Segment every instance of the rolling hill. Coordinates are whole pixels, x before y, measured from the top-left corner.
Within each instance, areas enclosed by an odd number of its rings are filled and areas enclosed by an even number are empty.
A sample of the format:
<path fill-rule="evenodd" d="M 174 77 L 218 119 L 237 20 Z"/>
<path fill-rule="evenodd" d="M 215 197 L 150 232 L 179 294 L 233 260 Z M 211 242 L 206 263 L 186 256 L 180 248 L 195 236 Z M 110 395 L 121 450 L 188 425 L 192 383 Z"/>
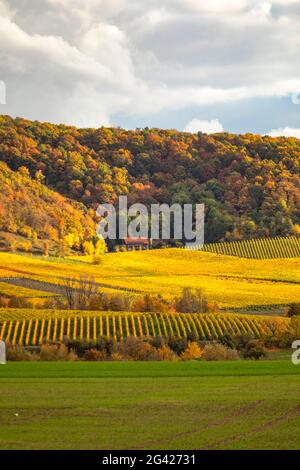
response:
<path fill-rule="evenodd" d="M 65 259 L 49 259 L 35 256 L 0 253 L 0 278 L 7 281 L 11 279 L 10 287 L 17 291 L 20 287 L 45 290 L 52 290 L 53 294 L 58 294 L 57 286 L 61 285 L 65 278 L 78 278 L 84 274 L 93 277 L 103 292 L 112 293 L 119 293 L 130 296 L 142 296 L 146 294 L 161 295 L 168 299 L 178 296 L 184 287 L 204 289 L 209 302 L 217 302 L 221 308 L 229 310 L 238 309 L 242 311 L 267 311 L 285 306 L 293 302 L 299 302 L 300 294 L 300 258 L 262 260 L 258 259 L 249 259 L 182 249 L 164 249 L 140 252 L 114 253 L 104 255 L 101 265 L 94 265 L 91 257 L 78 256 Z M 22 279 L 18 283 L 15 279 Z"/>

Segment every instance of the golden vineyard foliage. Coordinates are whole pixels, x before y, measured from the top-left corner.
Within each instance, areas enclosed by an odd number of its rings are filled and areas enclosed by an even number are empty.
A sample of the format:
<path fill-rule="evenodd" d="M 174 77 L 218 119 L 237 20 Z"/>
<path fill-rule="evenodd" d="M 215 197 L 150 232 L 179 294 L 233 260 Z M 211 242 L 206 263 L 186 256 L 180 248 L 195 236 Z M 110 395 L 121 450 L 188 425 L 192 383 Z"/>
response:
<path fill-rule="evenodd" d="M 51 341 L 62 341 L 64 337 L 82 340 L 95 340 L 102 336 L 118 339 L 130 336 L 139 337 L 159 336 L 166 337 L 172 335 L 185 338 L 192 332 L 197 339 L 204 340 L 217 339 L 226 334 L 234 335 L 245 334 L 257 338 L 287 331 L 291 320 L 287 318 L 273 318 L 260 316 L 228 314 L 179 314 L 159 313 L 85 312 L 17 310 L 5 310 L 0 312 L 0 339 L 8 341 L 12 344 L 25 345 L 40 345 L 44 340 Z"/>
<path fill-rule="evenodd" d="M 251 308 L 255 306 L 283 306 L 295 302 L 299 302 L 300 296 L 300 258 L 262 260 L 258 259 L 248 259 L 205 252 L 180 249 L 164 249 L 139 252 L 117 253 L 103 255 L 101 265 L 95 265 L 92 257 L 73 257 L 66 259 L 48 258 L 4 253 L 0 253 L 0 278 L 24 278 L 28 280 L 32 279 L 61 286 L 65 277 L 79 278 L 82 274 L 91 275 L 98 284 L 101 291 L 126 295 L 130 298 L 151 294 L 155 295 L 160 294 L 170 300 L 177 296 L 181 295 L 183 287 L 204 289 L 209 304 L 217 302 L 220 308 Z M 19 287 L 10 285 L 10 289 L 18 292 Z M 36 291 L 36 284 L 31 286 Z M 26 288 L 31 285 L 27 281 Z"/>

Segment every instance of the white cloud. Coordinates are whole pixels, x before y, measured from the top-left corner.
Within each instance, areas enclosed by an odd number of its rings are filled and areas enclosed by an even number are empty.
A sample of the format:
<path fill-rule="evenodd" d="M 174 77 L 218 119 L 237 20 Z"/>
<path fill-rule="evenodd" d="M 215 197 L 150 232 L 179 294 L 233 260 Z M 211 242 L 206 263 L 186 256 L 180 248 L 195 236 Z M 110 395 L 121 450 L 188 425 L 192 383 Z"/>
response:
<path fill-rule="evenodd" d="M 91 77 L 93 76 L 99 78 L 112 80 L 113 76 L 110 74 L 110 70 L 104 65 L 89 58 L 89 56 L 83 54 L 75 47 L 70 45 L 61 37 L 34 35 L 30 35 L 25 32 L 16 24 L 9 19 L 4 17 L 0 17 L 0 39 L 1 47 L 9 53 L 13 55 L 19 55 L 20 61 L 26 61 L 27 66 L 38 57 L 35 56 L 39 54 L 41 59 L 57 65 L 58 67 L 67 68 L 72 71 L 82 73 Z M 28 53 L 25 57 L 22 55 Z"/>
<path fill-rule="evenodd" d="M 204 120 L 200 120 L 195 118 L 190 121 L 186 126 L 184 130 L 185 132 L 189 132 L 193 133 L 202 132 L 208 134 L 216 133 L 225 131 L 224 130 L 222 124 L 216 119 L 210 121 Z"/>
<path fill-rule="evenodd" d="M 272 137 L 283 137 L 281 136 L 288 137 L 295 137 L 300 139 L 300 128 L 294 128 L 286 127 L 284 128 L 274 129 L 269 132 L 268 135 L 270 135 Z"/>
<path fill-rule="evenodd" d="M 231 15 L 237 12 L 241 12 L 250 6 L 258 2 L 255 0 L 215 0 L 211 1 L 203 0 L 177 0 L 182 7 L 196 11 L 207 12 L 211 13 L 220 12 Z"/>
<path fill-rule="evenodd" d="M 93 57 L 96 61 L 97 64 L 104 64 L 112 72 L 112 76 L 117 80 L 119 84 L 130 86 L 135 82 L 135 78 L 133 68 L 130 52 L 128 47 L 126 35 L 117 26 L 103 23 L 99 23 L 92 28 L 88 30 L 81 40 L 80 45 L 80 49 L 85 56 L 86 57 Z"/>
<path fill-rule="evenodd" d="M 2 112 L 45 120 L 62 121 L 82 125 L 99 125 L 110 122 L 114 115 L 120 114 L 140 116 L 170 110 L 174 111 L 188 107 L 211 105 L 261 97 L 284 97 L 300 91 L 299 32 L 300 18 L 284 6 L 297 6 L 297 1 L 267 0 L 173 0 L 63 0 L 0 0 L 0 79 L 9 83 L 7 105 Z M 274 4 L 279 12 L 272 16 Z"/>

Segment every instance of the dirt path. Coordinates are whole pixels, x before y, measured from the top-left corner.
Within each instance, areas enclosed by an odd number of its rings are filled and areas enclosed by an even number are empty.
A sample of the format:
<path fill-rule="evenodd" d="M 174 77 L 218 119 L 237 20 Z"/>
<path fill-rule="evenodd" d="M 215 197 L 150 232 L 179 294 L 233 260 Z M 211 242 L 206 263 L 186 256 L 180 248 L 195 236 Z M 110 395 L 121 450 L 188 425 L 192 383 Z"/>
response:
<path fill-rule="evenodd" d="M 31 278 L 23 277 L 0 277 L 0 282 L 2 282 L 17 286 L 39 291 L 48 292 L 53 293 L 59 295 L 65 295 L 65 289 L 63 285 L 61 285 L 49 282 L 36 280 Z M 142 291 L 140 290 L 117 286 L 112 285 L 105 283 L 92 282 L 94 285 L 100 288 L 105 288 L 127 292 L 136 293 L 141 293 Z M 65 281 L 72 280 L 69 278 L 61 277 L 57 279 L 60 279 L 61 281 Z"/>

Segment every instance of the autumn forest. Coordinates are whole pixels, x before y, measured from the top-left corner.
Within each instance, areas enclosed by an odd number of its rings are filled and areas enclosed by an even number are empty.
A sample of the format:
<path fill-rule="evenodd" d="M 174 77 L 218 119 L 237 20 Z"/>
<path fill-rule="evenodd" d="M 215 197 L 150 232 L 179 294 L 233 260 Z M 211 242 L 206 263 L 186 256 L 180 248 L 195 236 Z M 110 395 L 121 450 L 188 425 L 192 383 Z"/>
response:
<path fill-rule="evenodd" d="M 93 211 L 99 203 L 115 201 L 118 195 L 128 195 L 128 203 L 206 203 L 206 242 L 279 236 L 296 235 L 300 234 L 300 141 L 295 138 L 276 138 L 251 134 L 237 135 L 222 133 L 212 135 L 183 133 L 175 130 L 143 129 L 128 131 L 118 128 L 78 129 L 74 127 L 29 121 L 21 118 L 13 119 L 8 116 L 0 116 L 0 159 L 1 163 L 0 184 L 0 231 L 24 236 L 63 242 L 71 247 L 80 248 L 83 240 L 94 236 Z"/>

